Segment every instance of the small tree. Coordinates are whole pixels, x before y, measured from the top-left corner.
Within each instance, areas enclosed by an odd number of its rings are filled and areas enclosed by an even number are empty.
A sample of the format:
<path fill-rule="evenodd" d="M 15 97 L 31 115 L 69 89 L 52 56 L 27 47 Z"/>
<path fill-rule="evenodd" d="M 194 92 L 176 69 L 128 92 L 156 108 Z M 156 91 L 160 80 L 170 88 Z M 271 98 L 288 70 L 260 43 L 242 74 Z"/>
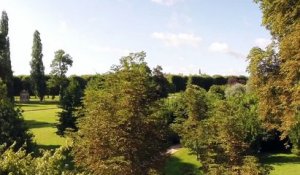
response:
<path fill-rule="evenodd" d="M 60 101 L 60 105 L 63 111 L 59 113 L 59 124 L 57 125 L 58 131 L 57 133 L 60 135 L 64 135 L 67 128 L 71 130 L 72 131 L 77 131 L 76 121 L 78 117 L 79 113 L 79 110 L 82 106 L 83 89 L 81 88 L 80 84 L 76 78 L 77 77 L 72 77 L 67 87 L 63 92 L 63 93 L 62 97 Z"/>
<path fill-rule="evenodd" d="M 71 67 L 73 63 L 72 57 L 68 54 L 66 54 L 64 50 L 59 50 L 55 52 L 55 57 L 50 66 L 52 70 L 51 71 L 52 78 L 53 80 L 51 82 L 57 85 L 59 85 L 60 89 L 59 87 L 60 100 L 62 98 L 63 92 L 62 93 L 63 88 L 66 84 L 66 74 L 70 66 Z"/>
<path fill-rule="evenodd" d="M 43 101 L 44 97 L 46 93 L 46 84 L 44 70 L 45 69 L 43 63 L 42 56 L 43 58 L 42 49 L 42 45 L 40 35 L 40 34 L 37 30 L 34 32 L 34 36 L 32 50 L 32 59 L 30 63 L 31 69 L 31 78 L 35 94 L 35 95 L 39 97 L 40 101 Z"/>

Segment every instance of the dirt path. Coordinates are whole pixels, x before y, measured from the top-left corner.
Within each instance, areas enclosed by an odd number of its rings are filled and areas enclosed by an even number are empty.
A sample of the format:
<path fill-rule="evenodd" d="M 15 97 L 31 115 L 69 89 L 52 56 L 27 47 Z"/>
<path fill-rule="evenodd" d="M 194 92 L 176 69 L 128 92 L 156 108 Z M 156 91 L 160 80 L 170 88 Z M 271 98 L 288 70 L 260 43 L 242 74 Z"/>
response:
<path fill-rule="evenodd" d="M 168 148 L 166 152 L 166 154 L 170 154 L 170 155 L 175 153 L 176 152 L 181 148 L 182 148 L 180 144 L 176 144 L 178 145 L 174 145 Z"/>

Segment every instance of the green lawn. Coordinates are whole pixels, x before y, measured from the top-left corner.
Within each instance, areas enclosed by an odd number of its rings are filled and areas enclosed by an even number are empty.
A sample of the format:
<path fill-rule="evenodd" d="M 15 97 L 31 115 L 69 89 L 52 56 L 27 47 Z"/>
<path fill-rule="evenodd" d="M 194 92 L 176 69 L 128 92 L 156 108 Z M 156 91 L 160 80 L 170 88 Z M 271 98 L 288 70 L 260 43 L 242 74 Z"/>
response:
<path fill-rule="evenodd" d="M 299 175 L 300 173 L 300 157 L 293 154 L 272 154 L 274 155 L 265 156 L 261 159 L 264 164 L 272 166 L 274 168 L 271 172 L 271 175 Z M 187 148 L 181 148 L 179 151 L 174 154 L 170 156 L 166 163 L 165 170 L 165 174 L 168 175 L 183 175 L 187 174 L 186 171 L 195 171 L 201 167 L 201 164 L 197 161 L 195 156 L 191 155 Z"/>
<path fill-rule="evenodd" d="M 57 135 L 56 132 L 57 130 L 55 124 L 56 124 L 58 119 L 57 114 L 60 110 L 57 106 L 58 102 L 57 103 L 57 99 L 55 100 L 46 99 L 45 102 L 40 103 L 37 99 L 33 98 L 32 98 L 30 102 L 26 103 L 18 103 L 18 99 L 15 101 L 17 101 L 17 105 L 21 108 L 23 112 L 23 116 L 30 130 L 33 134 L 34 136 L 34 140 L 38 145 L 39 148 L 55 148 L 65 144 L 66 143 L 66 139 Z"/>
<path fill-rule="evenodd" d="M 166 175 L 180 175 L 191 174 L 191 172 L 199 172 L 200 166 L 201 168 L 201 164 L 200 162 L 196 160 L 196 156 L 195 155 L 191 155 L 187 148 L 182 148 L 170 156 L 166 163 L 166 165 L 164 171 Z M 200 175 L 203 173 L 197 173 Z"/>
<path fill-rule="evenodd" d="M 263 158 L 262 157 L 262 162 L 268 165 L 271 165 L 274 169 L 275 170 L 271 171 L 271 175 L 299 175 L 300 173 L 300 157 L 293 154 L 272 154 L 274 155 L 267 156 Z"/>

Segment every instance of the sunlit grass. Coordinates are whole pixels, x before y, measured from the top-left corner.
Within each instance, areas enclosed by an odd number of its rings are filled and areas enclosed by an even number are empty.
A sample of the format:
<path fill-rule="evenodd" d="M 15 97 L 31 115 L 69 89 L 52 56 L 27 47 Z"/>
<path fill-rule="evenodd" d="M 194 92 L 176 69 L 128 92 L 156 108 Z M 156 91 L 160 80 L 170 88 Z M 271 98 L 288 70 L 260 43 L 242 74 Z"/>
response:
<path fill-rule="evenodd" d="M 294 154 L 273 154 L 268 156 L 264 156 L 261 160 L 263 164 L 272 166 L 273 170 L 271 171 L 270 175 L 299 175 L 300 173 L 300 157 Z M 190 154 L 190 152 L 185 148 L 181 148 L 179 151 L 174 154 L 170 156 L 166 163 L 165 168 L 165 174 L 168 175 L 183 175 L 185 170 L 192 170 L 197 171 L 201 167 L 201 163 L 196 160 L 196 156 Z"/>
<path fill-rule="evenodd" d="M 270 165 L 274 168 L 271 172 L 271 175 L 299 175 L 300 173 L 300 157 L 293 154 L 272 154 L 274 155 L 267 156 L 262 159 L 262 162 L 265 164 Z"/>
<path fill-rule="evenodd" d="M 53 148 L 57 147 L 66 143 L 66 138 L 58 136 L 56 133 L 57 130 L 56 125 L 58 121 L 57 113 L 61 110 L 57 107 L 58 103 L 57 98 L 53 100 L 52 99 L 48 99 L 46 98 L 44 102 L 39 102 L 38 99 L 32 98 L 31 97 L 30 102 L 26 103 L 19 103 L 17 98 L 16 100 L 17 106 L 20 107 L 23 112 L 23 116 L 26 123 L 30 130 L 34 136 L 34 140 L 38 145 L 38 147 L 43 148 Z"/>
<path fill-rule="evenodd" d="M 191 154 L 188 149 L 184 148 L 181 148 L 175 153 L 170 156 L 167 161 L 166 164 L 164 171 L 166 175 L 182 175 L 187 174 L 192 172 L 194 173 L 198 172 L 199 175 L 203 173 L 200 172 L 201 163 L 200 162 L 196 160 L 196 156 Z"/>

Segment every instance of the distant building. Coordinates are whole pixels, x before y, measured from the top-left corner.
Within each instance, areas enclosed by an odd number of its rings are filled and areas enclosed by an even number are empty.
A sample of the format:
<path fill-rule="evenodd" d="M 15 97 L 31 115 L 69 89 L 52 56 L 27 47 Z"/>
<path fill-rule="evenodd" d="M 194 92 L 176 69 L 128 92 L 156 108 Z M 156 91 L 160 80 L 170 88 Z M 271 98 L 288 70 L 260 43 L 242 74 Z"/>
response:
<path fill-rule="evenodd" d="M 30 96 L 28 91 L 24 90 L 22 90 L 20 94 L 20 102 L 29 102 Z"/>

